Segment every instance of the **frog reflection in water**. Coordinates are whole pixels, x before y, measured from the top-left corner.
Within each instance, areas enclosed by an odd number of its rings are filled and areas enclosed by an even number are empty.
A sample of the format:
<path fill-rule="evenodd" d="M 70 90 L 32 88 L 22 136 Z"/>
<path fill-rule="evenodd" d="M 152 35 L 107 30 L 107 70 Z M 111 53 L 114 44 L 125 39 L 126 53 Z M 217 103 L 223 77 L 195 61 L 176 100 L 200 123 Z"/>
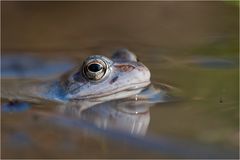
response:
<path fill-rule="evenodd" d="M 137 134 L 143 134 L 146 132 L 150 118 L 148 110 L 151 103 L 142 103 L 139 99 L 147 99 L 154 95 L 159 95 L 159 90 L 155 90 L 149 86 L 150 84 L 150 73 L 147 67 L 137 60 L 136 56 L 126 49 L 119 49 L 112 56 L 111 60 L 104 56 L 96 55 L 88 57 L 81 65 L 66 73 L 56 79 L 48 81 L 33 83 L 27 83 L 20 85 L 19 94 L 21 94 L 12 96 L 20 100 L 32 101 L 42 101 L 43 100 L 54 101 L 64 104 L 58 106 L 58 111 L 64 113 L 71 112 L 72 114 L 95 124 L 101 128 L 111 128 L 125 130 L 125 131 Z M 10 91 L 6 88 L 7 91 L 3 91 L 3 95 L 9 99 L 12 99 Z M 122 102 L 125 97 L 129 101 Z M 138 96 L 138 102 L 136 100 L 136 95 Z M 122 99 L 118 101 L 117 99 Z"/>

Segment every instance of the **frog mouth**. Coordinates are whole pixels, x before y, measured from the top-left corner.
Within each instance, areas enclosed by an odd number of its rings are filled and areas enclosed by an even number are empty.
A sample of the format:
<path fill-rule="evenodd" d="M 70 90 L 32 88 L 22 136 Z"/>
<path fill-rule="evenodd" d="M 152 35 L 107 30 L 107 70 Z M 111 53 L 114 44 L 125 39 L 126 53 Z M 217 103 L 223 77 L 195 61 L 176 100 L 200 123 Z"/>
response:
<path fill-rule="evenodd" d="M 129 84 L 111 91 L 95 93 L 81 96 L 77 97 L 73 97 L 68 99 L 75 101 L 73 100 L 84 100 L 86 99 L 91 100 L 95 99 L 96 101 L 99 100 L 103 99 L 106 100 L 119 99 L 128 97 L 138 93 L 146 87 L 152 82 L 149 81 L 143 81 L 145 82 L 138 83 L 134 83 L 130 85 Z"/>

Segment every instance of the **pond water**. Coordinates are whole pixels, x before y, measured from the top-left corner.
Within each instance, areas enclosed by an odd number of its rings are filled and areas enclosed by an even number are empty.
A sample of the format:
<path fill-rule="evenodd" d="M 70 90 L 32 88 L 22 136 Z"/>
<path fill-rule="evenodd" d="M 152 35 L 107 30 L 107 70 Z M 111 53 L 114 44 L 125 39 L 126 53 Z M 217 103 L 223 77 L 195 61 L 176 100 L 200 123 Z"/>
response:
<path fill-rule="evenodd" d="M 167 85 L 174 91 L 175 101 L 163 103 L 153 103 L 149 104 L 124 101 L 115 101 L 99 104 L 83 112 L 80 117 L 75 114 L 79 111 L 73 109 L 69 111 L 67 116 L 55 111 L 59 104 L 49 102 L 33 103 L 21 112 L 5 112 L 1 114 L 1 144 L 2 158 L 237 158 L 239 146 L 239 88 L 238 7 L 233 3 L 223 2 L 70 2 L 2 2 L 2 25 L 1 94 L 6 90 L 19 90 L 15 88 L 23 79 L 40 79 L 50 76 L 56 77 L 72 67 L 80 63 L 89 55 L 100 54 L 110 57 L 112 52 L 118 48 L 127 48 L 136 54 L 142 63 L 146 65 L 151 72 L 151 82 L 155 88 L 159 88 L 162 83 Z M 35 65 L 37 70 L 21 69 L 22 73 L 27 72 L 21 80 L 14 78 L 15 73 L 4 68 L 8 61 L 5 57 L 13 56 L 18 63 L 23 58 L 30 66 Z M 131 114 L 131 109 L 135 107 L 142 109 L 140 114 Z M 38 62 L 34 63 L 29 57 L 37 57 Z M 6 101 L 6 98 L 1 98 L 1 108 Z M 3 77 L 8 75 L 8 79 Z"/>

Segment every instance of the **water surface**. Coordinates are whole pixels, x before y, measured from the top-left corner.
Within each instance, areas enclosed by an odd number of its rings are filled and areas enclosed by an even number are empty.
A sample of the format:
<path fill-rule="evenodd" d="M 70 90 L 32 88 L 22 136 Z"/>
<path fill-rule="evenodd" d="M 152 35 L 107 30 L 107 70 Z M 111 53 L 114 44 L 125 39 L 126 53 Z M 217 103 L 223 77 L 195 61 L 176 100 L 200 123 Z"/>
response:
<path fill-rule="evenodd" d="M 41 79 L 50 75 L 58 76 L 69 68 L 79 63 L 86 57 L 93 54 L 100 54 L 110 56 L 115 49 L 123 47 L 127 48 L 136 54 L 139 58 L 151 71 L 151 80 L 154 86 L 158 87 L 160 82 L 166 84 L 177 90 L 176 94 L 179 98 L 172 102 L 152 104 L 147 113 L 135 118 L 117 111 L 115 107 L 119 105 L 127 106 L 118 102 L 97 106 L 97 110 L 108 107 L 110 112 L 99 115 L 100 111 L 88 110 L 84 115 L 88 117 L 64 116 L 54 110 L 58 104 L 48 102 L 39 104 L 32 104 L 29 110 L 22 112 L 2 113 L 2 158 L 170 158 L 236 158 L 238 153 L 239 133 L 239 93 L 238 24 L 238 7 L 231 3 L 223 2 L 97 2 L 61 2 L 57 3 L 49 2 L 2 2 L 2 56 L 16 55 L 22 57 L 36 56 L 48 64 L 58 66 L 56 70 L 49 70 L 43 66 L 39 67 L 38 72 L 31 72 L 23 78 Z M 121 113 L 127 122 L 115 119 L 118 123 L 109 124 L 108 113 Z M 1 68 L 2 76 L 7 74 L 12 81 L 14 73 L 9 73 L 5 67 Z M 105 126 L 122 126 L 114 129 Z M 129 122 L 129 127 L 122 125 Z M 1 80 L 2 88 L 6 88 Z M 6 100 L 2 99 L 2 106 Z M 99 123 L 94 122 L 94 117 Z M 5 61 L 1 61 L 2 67 Z M 15 81 L 15 86 L 19 83 Z M 135 106 L 140 104 L 130 104 Z M 23 68 L 23 72 L 27 70 Z"/>

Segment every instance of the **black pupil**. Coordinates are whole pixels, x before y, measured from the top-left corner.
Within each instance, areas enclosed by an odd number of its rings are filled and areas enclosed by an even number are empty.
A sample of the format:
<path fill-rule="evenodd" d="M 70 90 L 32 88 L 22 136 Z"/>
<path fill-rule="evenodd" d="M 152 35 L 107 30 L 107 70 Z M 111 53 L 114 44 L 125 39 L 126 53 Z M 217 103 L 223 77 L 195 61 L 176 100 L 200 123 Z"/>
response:
<path fill-rule="evenodd" d="M 97 72 L 101 70 L 102 68 L 102 66 L 98 64 L 92 64 L 88 66 L 88 70 L 92 72 Z"/>

